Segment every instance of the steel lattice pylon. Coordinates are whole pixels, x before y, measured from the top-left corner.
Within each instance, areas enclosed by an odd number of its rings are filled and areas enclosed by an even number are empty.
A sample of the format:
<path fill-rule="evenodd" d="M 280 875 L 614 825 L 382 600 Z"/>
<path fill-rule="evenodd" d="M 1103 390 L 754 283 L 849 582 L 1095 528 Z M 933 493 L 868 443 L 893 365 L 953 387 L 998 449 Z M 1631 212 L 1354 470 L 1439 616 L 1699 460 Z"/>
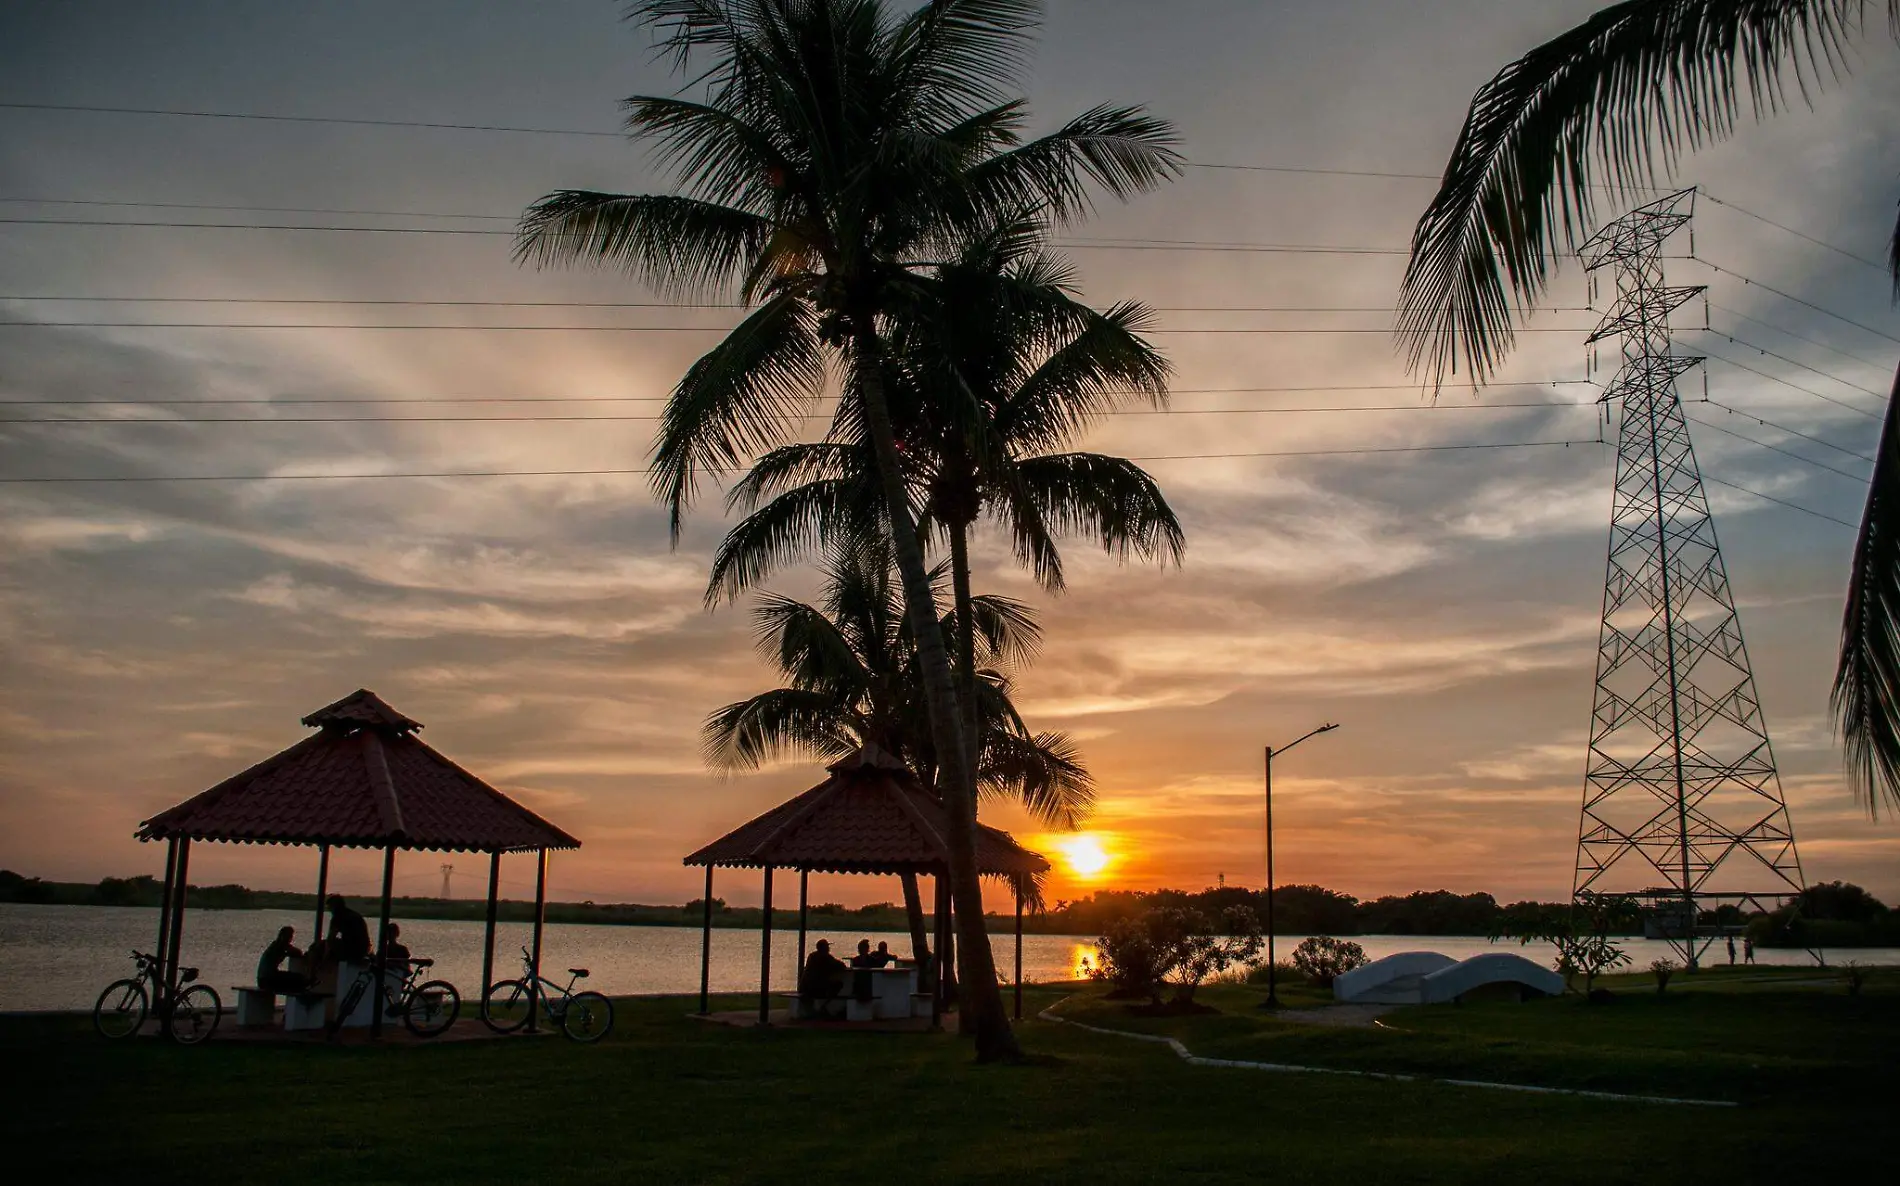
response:
<path fill-rule="evenodd" d="M 1695 190 L 1689 189 L 1641 207 L 1603 228 L 1579 250 L 1587 269 L 1614 268 L 1617 297 L 1589 342 L 1621 335 L 1623 365 L 1601 398 L 1622 403 L 1594 702 L 1573 894 L 1629 897 L 1645 904 L 1646 932 L 1670 940 L 1692 969 L 1716 931 L 1698 927 L 1698 913 L 1725 903 L 1769 907 L 1798 893 L 1805 883 L 1716 533 L 1675 381 L 1704 360 L 1672 353 L 1669 313 L 1703 290 L 1665 286 L 1659 248 L 1692 218 Z"/>

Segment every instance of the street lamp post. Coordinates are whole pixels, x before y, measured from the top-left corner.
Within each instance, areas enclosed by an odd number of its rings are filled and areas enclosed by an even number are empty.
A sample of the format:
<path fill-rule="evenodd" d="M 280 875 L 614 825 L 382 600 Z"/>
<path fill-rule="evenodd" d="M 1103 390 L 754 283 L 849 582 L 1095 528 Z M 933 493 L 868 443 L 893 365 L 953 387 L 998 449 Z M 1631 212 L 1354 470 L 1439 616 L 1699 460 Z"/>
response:
<path fill-rule="evenodd" d="M 1283 753 L 1310 737 L 1337 729 L 1337 723 L 1327 723 L 1301 736 L 1277 751 L 1271 746 L 1265 747 L 1264 776 L 1265 801 L 1266 895 L 1266 925 L 1268 948 L 1268 996 L 1261 1008 L 1277 1009 L 1282 1006 L 1277 996 L 1277 958 L 1274 910 L 1274 888 L 1275 884 L 1272 812 L 1272 763 L 1276 752 Z"/>

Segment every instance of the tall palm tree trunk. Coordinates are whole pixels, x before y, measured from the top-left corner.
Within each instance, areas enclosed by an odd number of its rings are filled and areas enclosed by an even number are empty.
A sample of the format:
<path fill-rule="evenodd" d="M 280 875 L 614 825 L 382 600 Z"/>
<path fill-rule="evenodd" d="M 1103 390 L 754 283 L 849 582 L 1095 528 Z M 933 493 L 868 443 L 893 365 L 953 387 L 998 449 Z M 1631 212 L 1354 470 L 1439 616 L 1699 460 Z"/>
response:
<path fill-rule="evenodd" d="M 908 925 L 912 946 L 912 956 L 920 968 L 924 967 L 930 951 L 917 874 L 912 871 L 900 874 Z"/>
<path fill-rule="evenodd" d="M 914 520 L 911 516 L 883 380 L 880 343 L 872 314 L 859 308 L 853 318 L 853 350 L 869 433 L 885 499 L 893 547 L 919 660 L 933 742 L 938 755 L 942 796 L 949 822 L 948 863 L 959 943 L 962 1006 L 975 1037 L 979 1061 L 1014 1058 L 1020 1054 L 1006 1013 L 984 927 L 980 880 L 975 855 L 975 781 L 964 740 L 955 685 Z"/>
<path fill-rule="evenodd" d="M 968 525 L 959 518 L 949 525 L 956 631 L 957 688 L 961 706 L 967 768 L 972 772 L 972 783 L 977 768 L 980 739 L 979 707 L 976 701 L 973 612 L 968 545 Z M 959 1010 L 959 1033 L 968 1034 L 974 1031 L 975 1017 L 972 1011 Z M 972 792 L 970 809 L 973 820 L 977 811 L 976 798 Z"/>

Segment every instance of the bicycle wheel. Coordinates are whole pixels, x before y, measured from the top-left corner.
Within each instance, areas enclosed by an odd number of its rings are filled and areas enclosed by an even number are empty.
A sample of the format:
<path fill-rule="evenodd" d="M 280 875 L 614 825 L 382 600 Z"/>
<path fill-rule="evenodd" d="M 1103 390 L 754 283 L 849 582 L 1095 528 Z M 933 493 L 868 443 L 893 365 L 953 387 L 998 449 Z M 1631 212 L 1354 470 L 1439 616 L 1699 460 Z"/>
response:
<path fill-rule="evenodd" d="M 599 992 L 585 991 L 574 995 L 567 1001 L 562 1018 L 563 1031 L 571 1040 L 590 1044 L 605 1037 L 612 1029 L 614 1017 L 612 1004 L 608 998 Z"/>
<path fill-rule="evenodd" d="M 492 1029 L 500 1033 L 511 1033 L 521 1028 L 528 1022 L 532 1002 L 527 984 L 521 980 L 504 980 L 491 985 L 483 996 L 481 1018 Z"/>
<path fill-rule="evenodd" d="M 132 979 L 124 979 L 111 983 L 101 994 L 92 1013 L 95 1029 L 102 1037 L 115 1040 L 135 1035 L 144 1023 L 148 1008 L 147 994 L 141 983 Z"/>
<path fill-rule="evenodd" d="M 410 995 L 404 1014 L 404 1023 L 410 1031 L 420 1037 L 435 1037 L 451 1027 L 459 1015 L 460 999 L 458 991 L 446 981 L 436 980 L 421 985 Z"/>
<path fill-rule="evenodd" d="M 207 985 L 200 984 L 191 987 L 178 994 L 171 1006 L 167 1020 L 167 1028 L 171 1037 L 180 1044 L 191 1045 L 203 1042 L 215 1032 L 221 1016 L 221 1001 L 215 990 Z"/>

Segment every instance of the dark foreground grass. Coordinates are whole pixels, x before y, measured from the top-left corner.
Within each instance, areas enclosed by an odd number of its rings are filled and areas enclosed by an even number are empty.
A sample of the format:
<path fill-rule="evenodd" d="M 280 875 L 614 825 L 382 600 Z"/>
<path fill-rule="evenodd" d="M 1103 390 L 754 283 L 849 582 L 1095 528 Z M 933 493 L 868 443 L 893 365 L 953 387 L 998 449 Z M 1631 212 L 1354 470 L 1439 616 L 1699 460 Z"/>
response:
<path fill-rule="evenodd" d="M 1258 1015 L 1254 989 L 1212 990 L 1220 1016 L 1142 1022 L 1084 993 L 1059 1011 L 1125 1029 L 1164 1028 L 1201 1053 L 1647 1090 L 1680 1089 L 1747 1101 L 1740 1109 L 1688 1109 L 1406 1083 L 1191 1067 L 1163 1047 L 1036 1021 L 1022 1027 L 1029 1065 L 979 1068 L 956 1037 L 744 1029 L 688 1021 L 686 999 L 621 1001 L 617 1032 L 597 1048 L 552 1039 L 379 1049 L 219 1044 L 184 1050 L 152 1041 L 108 1046 L 78 1019 L 0 1020 L 5 1090 L 0 1133 L 15 1180 L 189 1182 L 784 1182 L 810 1180 L 1178 1182 L 1271 1179 L 1277 1182 L 1402 1181 L 1808 1181 L 1839 1174 L 1884 1181 L 1881 1144 L 1891 1106 L 1899 999 L 1772 985 L 1765 991 L 1680 993 L 1652 1009 L 1633 996 L 1597 1013 L 1566 1002 L 1403 1011 L 1386 1020 L 1407 1032 L 1299 1029 Z M 1032 993 L 1031 1009 L 1055 1003 L 1065 992 Z"/>

